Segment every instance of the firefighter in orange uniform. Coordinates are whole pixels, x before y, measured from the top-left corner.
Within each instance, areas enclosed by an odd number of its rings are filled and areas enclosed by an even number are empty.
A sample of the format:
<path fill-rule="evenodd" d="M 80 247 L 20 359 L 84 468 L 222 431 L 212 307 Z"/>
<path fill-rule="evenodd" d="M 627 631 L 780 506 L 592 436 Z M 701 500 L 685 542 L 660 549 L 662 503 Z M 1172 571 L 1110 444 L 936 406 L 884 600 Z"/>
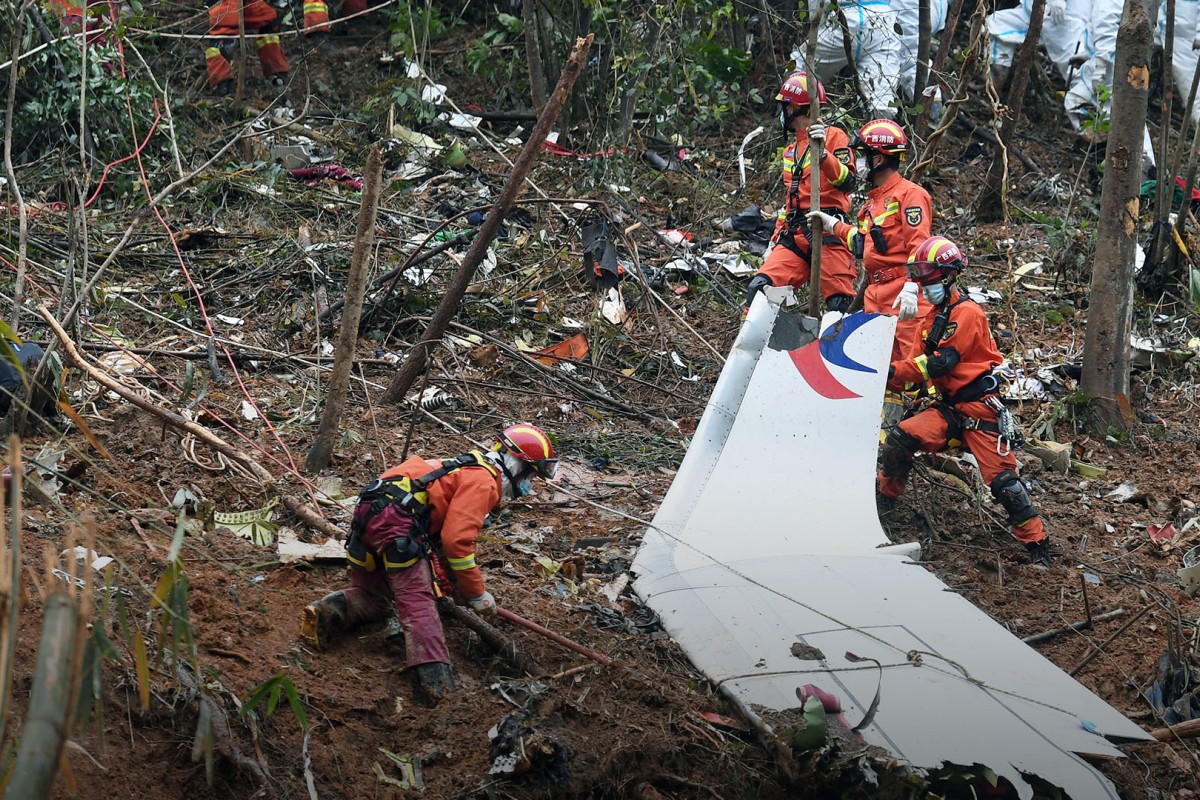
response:
<path fill-rule="evenodd" d="M 279 34 L 280 22 L 278 10 L 263 0 L 206 0 L 208 4 L 209 28 L 212 38 L 207 42 L 205 53 L 209 83 L 223 96 L 232 93 L 234 86 L 231 60 L 237 49 L 237 38 L 239 34 L 239 1 L 243 9 L 244 26 L 247 33 L 257 34 L 253 40 L 257 51 L 263 75 L 274 88 L 281 89 L 287 84 L 289 65 L 283 52 Z"/>
<path fill-rule="evenodd" d="M 865 176 L 871 185 L 867 201 L 858 212 L 857 226 L 837 221 L 833 232 L 862 260 L 867 284 L 864 296 L 864 311 L 876 313 L 898 313 L 899 317 L 891 360 L 896 360 L 908 353 L 917 337 L 920 320 L 929 310 L 928 304 L 920 301 L 916 283 L 908 280 L 907 263 L 914 250 L 931 235 L 931 198 L 924 188 L 900 176 L 899 167 L 905 158 L 909 143 L 903 128 L 891 120 L 881 119 L 866 123 L 851 140 L 851 147 L 855 152 L 859 177 Z M 887 391 L 884 402 L 884 433 L 898 423 L 903 414 L 903 402 L 900 393 Z M 822 220 L 825 225 L 836 222 L 831 218 Z"/>
<path fill-rule="evenodd" d="M 305 34 L 309 36 L 327 34 L 330 29 L 330 3 L 325 0 L 305 0 L 303 8 L 303 14 Z M 342 16 L 356 14 L 367 10 L 368 5 L 367 0 L 343 0 L 341 6 Z"/>
<path fill-rule="evenodd" d="M 744 310 L 748 309 L 755 295 L 766 286 L 807 286 L 811 273 L 810 243 L 812 230 L 806 215 L 810 208 L 813 174 L 809 144 L 810 139 L 823 142 L 823 149 L 818 171 L 821 208 L 830 218 L 847 219 L 850 208 L 849 192 L 854 188 L 856 180 L 849 138 L 841 128 L 812 123 L 806 73 L 796 72 L 787 78 L 777 94 L 781 124 L 786 135 L 795 137 L 785 150 L 783 179 L 786 201 L 779 213 L 771 247 L 761 268 L 748 285 Z M 843 240 L 835 238 L 832 226 L 825 228 L 821 262 L 821 292 L 827 310 L 846 312 L 853 301 L 855 272 L 852 257 Z M 823 86 L 817 81 L 817 96 L 822 107 L 828 103 Z"/>
<path fill-rule="evenodd" d="M 488 515 L 506 499 L 511 500 L 532 493 L 532 477 L 553 478 L 558 464 L 551 440 L 543 430 L 522 422 L 504 429 L 488 452 L 473 451 L 453 459 L 430 462 L 416 455 L 387 471 L 361 492 L 346 545 L 352 585 L 305 607 L 300 634 L 318 649 L 324 649 L 343 632 L 360 624 L 384 620 L 394 611 L 404 631 L 407 659 L 427 697 L 436 702 L 454 687 L 449 655 L 435 602 L 440 586 L 434 575 L 447 576 L 453 592 L 479 614 L 495 614 L 496 604 L 476 563 L 475 543 Z"/>
<path fill-rule="evenodd" d="M 1013 448 L 1019 446 L 1021 437 L 997 393 L 998 384 L 992 370 L 1002 362 L 983 310 L 956 288 L 956 277 L 966 265 L 966 259 L 955 244 L 943 237 L 931 237 L 916 249 L 909 266 L 933 312 L 922 319 L 922 338 L 915 341 L 904 358 L 894 361 L 889 371 L 889 387 L 899 391 L 907 384 L 932 383 L 941 396 L 937 403 L 904 420 L 887 435 L 880 458 L 879 487 L 880 508 L 887 510 L 904 490 L 916 451 L 938 452 L 957 440 L 972 453 L 994 498 L 1006 509 L 1014 536 L 1026 546 L 1032 564 L 1048 569 L 1051 555 L 1045 529 L 1027 489 L 1018 474 Z"/>

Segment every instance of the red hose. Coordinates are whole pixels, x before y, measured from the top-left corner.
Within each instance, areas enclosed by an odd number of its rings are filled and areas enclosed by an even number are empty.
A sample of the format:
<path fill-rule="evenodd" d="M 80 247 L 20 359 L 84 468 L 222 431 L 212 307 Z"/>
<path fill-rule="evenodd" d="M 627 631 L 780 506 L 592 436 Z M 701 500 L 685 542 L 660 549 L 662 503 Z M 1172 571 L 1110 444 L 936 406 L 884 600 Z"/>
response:
<path fill-rule="evenodd" d="M 497 607 L 496 611 L 499 617 L 526 628 L 531 631 L 547 638 L 563 646 L 587 657 L 605 666 L 611 666 L 614 662 L 606 656 L 571 640 L 501 607 Z"/>

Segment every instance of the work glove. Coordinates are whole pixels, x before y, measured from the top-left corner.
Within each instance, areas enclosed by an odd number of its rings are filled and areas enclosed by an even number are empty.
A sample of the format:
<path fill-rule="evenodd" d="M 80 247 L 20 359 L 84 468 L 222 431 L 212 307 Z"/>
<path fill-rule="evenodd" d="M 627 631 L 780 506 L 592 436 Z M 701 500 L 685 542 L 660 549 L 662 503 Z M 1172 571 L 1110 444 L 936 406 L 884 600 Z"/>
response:
<path fill-rule="evenodd" d="M 807 133 L 810 140 L 818 142 L 823 145 L 826 139 L 826 126 L 823 124 L 818 122 L 811 125 L 807 128 Z"/>
<path fill-rule="evenodd" d="M 497 614 L 497 606 L 494 598 L 490 592 L 485 591 L 480 596 L 468 599 L 468 605 L 478 614 L 482 616 L 491 616 Z"/>
<path fill-rule="evenodd" d="M 892 305 L 893 310 L 899 309 L 898 317 L 900 321 L 904 321 L 912 319 L 917 315 L 918 305 L 918 286 L 916 282 L 911 281 L 907 281 Z"/>
<path fill-rule="evenodd" d="M 1046 7 L 1046 16 L 1054 23 L 1059 24 L 1064 21 L 1066 14 L 1066 0 L 1049 0 Z"/>
<path fill-rule="evenodd" d="M 934 379 L 942 377 L 949 373 L 960 361 L 960 355 L 956 348 L 949 346 L 943 346 L 927 357 L 921 355 L 917 358 L 926 358 L 926 371 L 930 378 Z"/>
<path fill-rule="evenodd" d="M 810 226 L 815 226 L 819 220 L 824 233 L 832 233 L 838 220 L 831 215 L 823 211 L 815 210 L 807 213 L 806 216 L 809 221 Z"/>

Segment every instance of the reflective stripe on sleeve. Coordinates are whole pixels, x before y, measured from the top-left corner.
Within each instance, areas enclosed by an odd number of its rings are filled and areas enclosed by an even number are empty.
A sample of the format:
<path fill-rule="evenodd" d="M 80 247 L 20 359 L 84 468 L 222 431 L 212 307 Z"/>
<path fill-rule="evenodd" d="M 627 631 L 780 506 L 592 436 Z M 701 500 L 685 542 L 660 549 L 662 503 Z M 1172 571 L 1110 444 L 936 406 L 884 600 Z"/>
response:
<path fill-rule="evenodd" d="M 927 363 L 928 359 L 926 355 L 922 354 L 914 359 L 914 362 L 924 379 L 927 381 L 931 380 L 928 370 Z"/>
<path fill-rule="evenodd" d="M 476 559 L 474 553 L 465 557 L 457 558 L 446 558 L 452 571 L 465 571 L 476 567 Z"/>

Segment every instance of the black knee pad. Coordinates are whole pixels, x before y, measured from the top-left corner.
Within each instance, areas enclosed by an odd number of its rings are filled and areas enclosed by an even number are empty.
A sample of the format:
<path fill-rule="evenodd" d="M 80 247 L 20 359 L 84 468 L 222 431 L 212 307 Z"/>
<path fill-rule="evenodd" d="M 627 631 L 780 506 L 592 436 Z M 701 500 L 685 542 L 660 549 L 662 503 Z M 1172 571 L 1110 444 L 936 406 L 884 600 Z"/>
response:
<path fill-rule="evenodd" d="M 1018 525 L 1038 516 L 1038 512 L 1034 506 L 1025 484 L 1013 470 L 1004 470 L 993 479 L 990 486 L 992 496 L 1008 511 L 1010 524 Z"/>
<path fill-rule="evenodd" d="M 880 464 L 883 474 L 888 477 L 905 477 L 911 469 L 913 455 L 920 449 L 919 444 L 915 438 L 898 426 L 888 432 L 881 455 Z"/>
<path fill-rule="evenodd" d="M 833 312 L 846 313 L 848 312 L 853 301 L 852 296 L 841 294 L 830 296 L 825 302 L 826 309 Z"/>
<path fill-rule="evenodd" d="M 767 286 L 773 285 L 770 277 L 764 274 L 756 274 L 750 281 L 747 288 L 744 305 L 748 308 L 751 305 L 756 294 Z"/>

